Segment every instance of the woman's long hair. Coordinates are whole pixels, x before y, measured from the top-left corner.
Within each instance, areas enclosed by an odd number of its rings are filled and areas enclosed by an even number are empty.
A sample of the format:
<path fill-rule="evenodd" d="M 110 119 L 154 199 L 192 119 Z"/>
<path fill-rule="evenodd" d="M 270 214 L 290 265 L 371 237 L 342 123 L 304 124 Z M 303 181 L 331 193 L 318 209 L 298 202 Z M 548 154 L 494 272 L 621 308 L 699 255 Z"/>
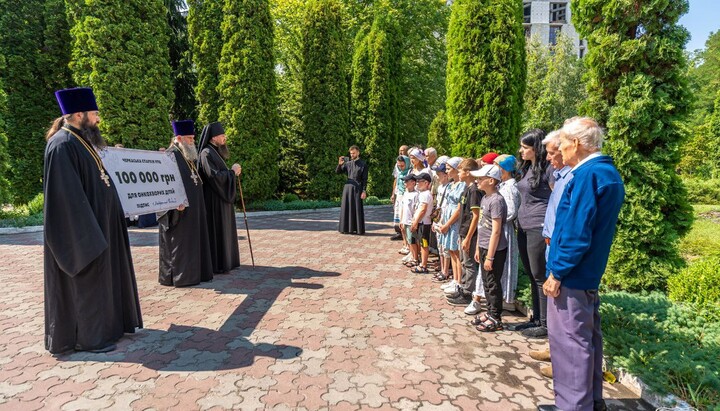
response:
<path fill-rule="evenodd" d="M 545 146 L 541 143 L 546 134 L 544 130 L 538 128 L 529 130 L 522 135 L 520 139 L 520 143 L 533 148 L 535 155 L 535 159 L 534 163 L 528 160 L 523 160 L 520 166 L 519 172 L 521 180 L 527 173 L 532 168 L 533 174 L 529 181 L 531 189 L 534 190 L 538 188 L 546 171 L 549 164 L 547 160 L 547 152 Z"/>

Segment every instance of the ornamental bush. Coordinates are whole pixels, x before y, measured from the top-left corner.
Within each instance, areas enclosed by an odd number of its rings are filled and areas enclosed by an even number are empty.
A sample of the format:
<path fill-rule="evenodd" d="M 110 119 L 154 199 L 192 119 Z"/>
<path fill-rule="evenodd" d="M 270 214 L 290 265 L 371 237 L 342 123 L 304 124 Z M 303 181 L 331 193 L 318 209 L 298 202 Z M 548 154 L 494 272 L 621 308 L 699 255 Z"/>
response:
<path fill-rule="evenodd" d="M 689 202 L 693 204 L 716 205 L 720 205 L 720 179 L 690 178 L 683 178 L 683 182 L 687 189 L 687 198 Z"/>
<path fill-rule="evenodd" d="M 7 149 L 8 142 L 5 127 L 6 124 L 4 119 L 7 112 L 7 107 L 6 105 L 7 97 L 3 87 L 3 82 L 0 76 L 0 205 L 7 203 L 11 197 L 9 183 L 6 177 L 7 170 L 9 169 L 9 163 Z M 4 57 L 0 54 L 0 73 L 5 69 Z"/>
<path fill-rule="evenodd" d="M 689 266 L 672 276 L 668 281 L 668 295 L 670 299 L 674 301 L 691 303 L 699 307 L 706 313 L 714 313 L 714 321 L 720 321 L 720 257 L 710 257 L 691 262 Z"/>
<path fill-rule="evenodd" d="M 595 118 L 607 127 L 607 141 L 603 151 L 612 156 L 625 183 L 626 199 L 619 217 L 617 232 L 604 279 L 605 284 L 613 289 L 634 290 L 664 289 L 668 277 L 684 265 L 678 249 L 678 241 L 689 229 L 692 223 L 692 210 L 686 198 L 686 190 L 675 170 L 679 161 L 683 133 L 679 125 L 686 119 L 690 105 L 690 96 L 685 73 L 686 63 L 684 46 L 688 38 L 687 30 L 676 23 L 688 9 L 688 0 L 639 1 L 632 3 L 622 0 L 578 0 L 571 3 L 573 22 L 581 37 L 587 39 L 589 52 L 586 57 L 588 97 L 580 112 Z"/>
<path fill-rule="evenodd" d="M 451 151 L 452 141 L 448 132 L 448 128 L 445 110 L 440 110 L 430 125 L 427 142 L 427 146 L 435 148 L 439 155 L 448 155 Z"/>
<path fill-rule="evenodd" d="M 224 0 L 188 0 L 188 12 L 187 19 L 190 48 L 192 59 L 196 72 L 195 96 L 198 103 L 198 114 L 197 121 L 203 125 L 213 122 L 218 121 L 221 101 L 218 89 L 219 79 L 219 64 L 223 43 L 221 24 L 223 20 L 223 10 Z"/>
<path fill-rule="evenodd" d="M 273 24 L 267 0 L 227 0 L 224 5 L 222 22 L 223 44 L 219 67 L 220 77 L 218 89 L 223 102 L 220 112 L 220 119 L 224 125 L 231 157 L 229 162 L 242 162 L 246 172 L 243 183 L 245 197 L 252 200 L 269 198 L 275 193 L 278 183 L 278 167 L 277 162 L 279 154 L 278 120 L 273 52 Z"/>
<path fill-rule="evenodd" d="M 102 119 L 100 127 L 109 143 L 122 144 L 128 148 L 156 150 L 167 145 L 172 134 L 168 117 L 173 99 L 168 47 L 169 39 L 166 18 L 166 9 L 162 0 L 149 0 L 101 1 L 67 0 L 73 4 L 72 11 L 74 25 L 71 30 L 73 41 L 71 69 L 77 85 L 92 87 L 96 96 Z"/>
<path fill-rule="evenodd" d="M 448 126 L 453 143 L 452 155 L 478 158 L 489 151 L 514 152 L 517 148 L 517 140 L 521 131 L 521 123 L 526 74 L 525 53 L 525 39 L 522 23 L 522 2 L 514 0 L 457 0 L 453 3 L 447 37 L 447 101 L 446 105 Z"/>

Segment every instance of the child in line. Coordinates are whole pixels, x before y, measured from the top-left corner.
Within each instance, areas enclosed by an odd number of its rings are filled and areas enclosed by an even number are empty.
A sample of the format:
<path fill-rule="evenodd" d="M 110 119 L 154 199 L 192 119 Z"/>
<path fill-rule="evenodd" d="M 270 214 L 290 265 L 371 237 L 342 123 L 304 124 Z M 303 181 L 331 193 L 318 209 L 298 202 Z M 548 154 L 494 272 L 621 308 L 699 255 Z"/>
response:
<path fill-rule="evenodd" d="M 416 176 L 411 173 L 407 173 L 403 178 L 405 188 L 405 192 L 402 196 L 402 204 L 400 212 L 400 216 L 401 228 L 404 233 L 404 236 L 407 240 L 409 252 L 403 261 L 409 268 L 417 264 L 419 253 L 418 247 L 412 234 L 411 227 L 413 223 L 413 218 L 417 209 L 418 193 L 415 189 L 416 187 Z"/>
<path fill-rule="evenodd" d="M 507 216 L 507 206 L 503 197 L 497 190 L 502 178 L 500 168 L 494 165 L 487 165 L 478 170 L 470 173 L 477 178 L 478 188 L 486 194 L 481 201 L 481 218 L 478 230 L 478 240 L 475 258 L 481 266 L 481 275 L 487 302 L 487 312 L 478 316 L 471 322 L 479 332 L 492 332 L 502 330 L 503 293 L 501 280 L 507 254 L 508 240 L 503 234 Z"/>
<path fill-rule="evenodd" d="M 420 264 L 411 271 L 417 274 L 429 274 L 427 267 L 429 255 L 429 237 L 431 233 L 431 219 L 433 199 L 430 191 L 432 179 L 429 173 L 422 173 L 415 176 L 417 182 L 418 198 L 417 208 L 412 223 L 411 230 L 420 248 L 421 260 Z"/>

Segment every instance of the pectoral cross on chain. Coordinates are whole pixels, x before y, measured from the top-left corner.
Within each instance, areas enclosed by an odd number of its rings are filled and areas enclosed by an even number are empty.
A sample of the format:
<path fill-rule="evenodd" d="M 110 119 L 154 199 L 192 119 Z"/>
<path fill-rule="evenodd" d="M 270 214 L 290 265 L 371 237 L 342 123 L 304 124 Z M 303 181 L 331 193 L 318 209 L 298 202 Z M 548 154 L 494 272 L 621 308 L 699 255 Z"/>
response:
<path fill-rule="evenodd" d="M 191 177 L 195 185 L 198 185 L 198 178 L 199 178 L 197 174 L 193 173 L 192 172 Z"/>
<path fill-rule="evenodd" d="M 103 171 L 101 171 L 101 175 L 100 177 L 105 183 L 109 188 L 110 186 L 110 179 L 108 175 Z"/>

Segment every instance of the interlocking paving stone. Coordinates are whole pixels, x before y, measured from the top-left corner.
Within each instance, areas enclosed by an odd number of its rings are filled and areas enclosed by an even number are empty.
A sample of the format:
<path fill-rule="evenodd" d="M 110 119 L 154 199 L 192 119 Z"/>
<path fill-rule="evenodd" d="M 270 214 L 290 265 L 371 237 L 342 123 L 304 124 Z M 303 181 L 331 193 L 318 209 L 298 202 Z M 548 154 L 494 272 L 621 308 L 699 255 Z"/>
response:
<path fill-rule="evenodd" d="M 488 335 L 475 332 L 461 308 L 448 306 L 440 289 L 426 276 L 411 274 L 400 263 L 399 242 L 389 242 L 391 214 L 389 207 L 366 209 L 367 233 L 364 237 L 337 234 L 337 211 L 302 212 L 264 216 L 248 216 L 257 268 L 251 266 L 243 218 L 238 218 L 242 267 L 198 286 L 178 289 L 157 284 L 157 229 L 129 229 L 145 328 L 120 340 L 116 351 L 104 354 L 74 353 L 53 357 L 44 350 L 42 232 L 0 235 L 0 281 L 4 289 L 0 296 L 0 410 L 69 410 L 92 409 L 144 410 L 224 410 L 228 409 L 319 410 L 525 410 L 552 401 L 552 382 L 539 375 L 542 364 L 529 358 L 528 352 L 546 348 L 543 340 L 527 340 L 518 333 L 506 331 Z M 605 384 L 605 393 L 610 410 L 652 410 L 623 386 Z M 519 314 L 506 312 L 506 322 L 520 321 Z"/>

